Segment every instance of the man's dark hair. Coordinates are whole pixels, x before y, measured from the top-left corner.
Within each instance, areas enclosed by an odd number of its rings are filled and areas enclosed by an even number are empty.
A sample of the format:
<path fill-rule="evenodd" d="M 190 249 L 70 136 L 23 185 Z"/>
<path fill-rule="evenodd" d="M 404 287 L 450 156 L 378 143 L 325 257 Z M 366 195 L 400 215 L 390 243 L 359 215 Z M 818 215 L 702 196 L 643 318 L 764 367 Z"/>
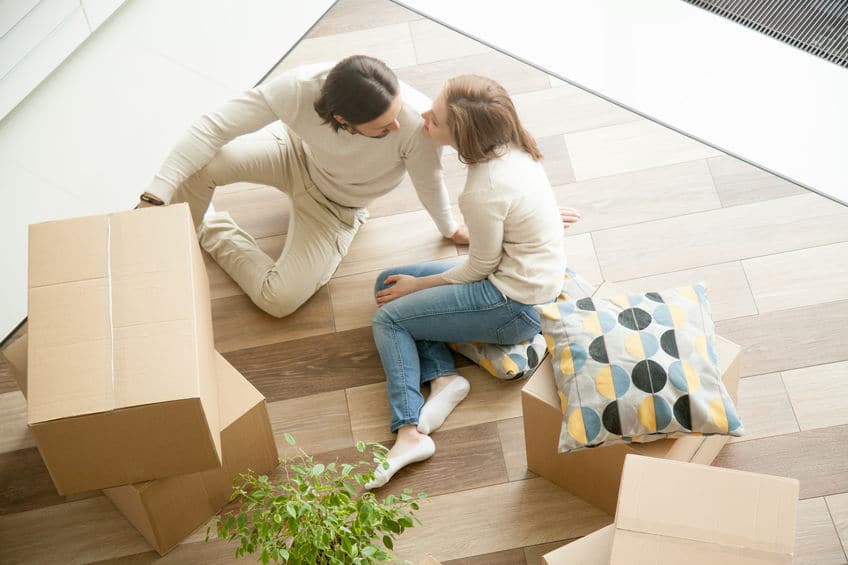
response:
<path fill-rule="evenodd" d="M 339 115 L 352 125 L 363 124 L 375 119 L 387 111 L 399 90 L 397 77 L 385 63 L 372 57 L 361 55 L 354 55 L 342 60 L 331 69 L 324 83 L 319 97 L 314 103 L 314 109 L 322 119 L 337 131 L 342 125 L 332 116 Z"/>

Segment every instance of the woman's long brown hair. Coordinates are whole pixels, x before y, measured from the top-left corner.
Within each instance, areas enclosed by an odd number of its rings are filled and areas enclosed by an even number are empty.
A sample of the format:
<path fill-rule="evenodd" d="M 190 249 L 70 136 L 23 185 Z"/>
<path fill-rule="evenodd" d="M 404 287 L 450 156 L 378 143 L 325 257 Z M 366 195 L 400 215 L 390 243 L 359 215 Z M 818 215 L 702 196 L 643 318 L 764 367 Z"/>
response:
<path fill-rule="evenodd" d="M 463 75 L 447 80 L 443 91 L 447 110 L 447 124 L 456 147 L 461 161 L 467 164 L 481 163 L 500 156 L 504 146 L 511 142 L 517 145 L 538 161 L 543 158 L 535 140 L 526 130 L 521 123 L 513 103 L 505 89 L 494 80 L 476 75 Z"/>

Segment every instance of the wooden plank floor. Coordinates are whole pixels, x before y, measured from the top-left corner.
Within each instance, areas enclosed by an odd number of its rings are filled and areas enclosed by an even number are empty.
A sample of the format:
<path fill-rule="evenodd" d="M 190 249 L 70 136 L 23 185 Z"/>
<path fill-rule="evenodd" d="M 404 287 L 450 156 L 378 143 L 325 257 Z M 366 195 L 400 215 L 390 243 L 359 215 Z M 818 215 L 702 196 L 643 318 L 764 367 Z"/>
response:
<path fill-rule="evenodd" d="M 528 128 L 540 139 L 559 202 L 582 209 L 585 218 L 566 237 L 572 267 L 596 284 L 606 280 L 622 288 L 649 290 L 702 279 L 707 282 L 719 332 L 744 347 L 739 412 L 750 435 L 732 441 L 719 456 L 716 465 L 795 477 L 802 481 L 795 563 L 845 564 L 848 531 L 848 399 L 848 209 L 655 124 L 431 22 L 387 0 L 341 0 L 278 68 L 365 53 L 385 59 L 402 78 L 433 97 L 444 78 L 471 71 L 499 79 L 512 93 Z M 334 278 L 295 315 L 280 321 L 261 313 L 213 262 L 209 262 L 216 344 L 226 357 L 267 396 L 273 427 L 282 450 L 282 434 L 289 431 L 322 460 L 350 457 L 356 439 L 389 440 L 384 377 L 370 332 L 372 280 L 384 266 L 456 257 L 465 252 L 441 238 L 424 212 L 408 181 L 372 206 L 372 215 Z M 543 553 L 605 525 L 610 518 L 526 470 L 518 385 L 495 382 L 467 363 L 460 370 L 472 380 L 471 395 L 434 437 L 439 450 L 431 460 L 401 472 L 389 488 L 410 487 L 433 495 L 420 513 L 424 524 L 409 531 L 397 545 L 402 556 L 415 559 L 428 552 L 450 564 L 538 564 Z M 161 561 L 100 493 L 66 499 L 55 493 L 26 426 L 23 400 L 4 361 L 0 361 L 0 563 L 231 563 L 233 547 L 203 542 L 201 530 Z M 218 210 L 227 210 L 273 254 L 282 248 L 288 224 L 287 198 L 269 187 L 241 184 L 220 189 L 214 198 Z M 446 177 L 454 200 L 461 190 L 465 172 L 450 151 L 445 158 Z"/>

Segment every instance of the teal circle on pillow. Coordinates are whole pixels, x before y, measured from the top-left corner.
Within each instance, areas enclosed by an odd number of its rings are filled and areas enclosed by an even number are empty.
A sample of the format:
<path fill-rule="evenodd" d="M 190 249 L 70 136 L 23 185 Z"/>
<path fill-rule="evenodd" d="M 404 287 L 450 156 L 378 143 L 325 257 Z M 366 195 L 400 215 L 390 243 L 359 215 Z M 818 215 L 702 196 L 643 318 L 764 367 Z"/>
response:
<path fill-rule="evenodd" d="M 514 353 L 511 353 L 507 355 L 516 365 L 519 371 L 523 371 L 527 369 L 527 359 L 522 355 Z"/>
<path fill-rule="evenodd" d="M 674 362 L 669 366 L 668 375 L 673 385 L 679 390 L 685 392 L 691 392 L 689 389 L 689 385 L 687 380 L 683 364 L 679 360 Z"/>
<path fill-rule="evenodd" d="M 645 332 L 639 332 L 640 341 L 641 341 L 644 353 L 646 357 L 651 357 L 658 351 L 659 347 L 659 343 L 655 336 L 649 333 Z"/>
<path fill-rule="evenodd" d="M 596 362 L 605 364 L 609 363 L 608 354 L 606 348 L 605 341 L 603 336 L 599 336 L 590 343 L 588 351 L 591 358 Z"/>
<path fill-rule="evenodd" d="M 660 339 L 662 349 L 667 354 L 675 359 L 679 359 L 679 353 L 674 330 L 670 329 L 663 333 Z"/>
<path fill-rule="evenodd" d="M 561 317 L 566 317 L 570 315 L 575 311 L 575 307 L 574 302 L 570 301 L 557 301 L 557 306 L 559 310 Z"/>
<path fill-rule="evenodd" d="M 690 431 L 692 430 L 691 409 L 690 399 L 689 395 L 684 395 L 676 400 L 673 409 L 675 420 L 684 428 Z"/>
<path fill-rule="evenodd" d="M 607 312 L 603 311 L 598 312 L 598 317 L 602 333 L 607 334 L 616 328 L 617 321 L 614 316 Z"/>
<path fill-rule="evenodd" d="M 618 323 L 627 328 L 636 331 L 640 331 L 646 328 L 651 324 L 652 318 L 648 312 L 640 308 L 633 307 L 622 311 L 618 316 Z"/>
<path fill-rule="evenodd" d="M 639 389 L 649 394 L 658 392 L 665 387 L 667 380 L 667 374 L 661 365 L 652 360 L 644 360 L 637 363 L 634 367 L 631 373 L 632 383 Z"/>
<path fill-rule="evenodd" d="M 706 290 L 703 284 L 698 283 L 693 287 L 695 291 L 699 301 L 700 305 L 707 305 L 708 301 L 706 295 Z"/>
<path fill-rule="evenodd" d="M 713 365 L 718 365 L 718 357 L 714 347 L 714 343 L 712 339 L 707 339 L 707 349 L 710 360 Z"/>
<path fill-rule="evenodd" d="M 722 400 L 723 402 L 728 423 L 728 431 L 733 432 L 741 426 L 741 422 L 739 419 L 734 406 L 728 399 L 723 397 Z"/>
<path fill-rule="evenodd" d="M 593 410 L 583 406 L 581 409 L 583 416 L 583 421 L 586 435 L 587 443 L 589 443 L 596 439 L 601 430 L 601 421 L 597 413 Z"/>
<path fill-rule="evenodd" d="M 670 310 L 666 304 L 662 304 L 655 309 L 653 315 L 655 321 L 660 324 L 664 326 L 673 327 L 674 325 L 673 319 Z"/>
<path fill-rule="evenodd" d="M 659 431 L 667 427 L 670 423 L 672 419 L 672 407 L 662 397 L 652 394 L 643 400 L 638 409 L 638 414 L 639 420 L 643 427 L 650 431 L 651 433 Z"/>
<path fill-rule="evenodd" d="M 596 309 L 594 303 L 590 297 L 579 299 L 576 303 L 578 309 L 585 311 L 595 311 Z"/>

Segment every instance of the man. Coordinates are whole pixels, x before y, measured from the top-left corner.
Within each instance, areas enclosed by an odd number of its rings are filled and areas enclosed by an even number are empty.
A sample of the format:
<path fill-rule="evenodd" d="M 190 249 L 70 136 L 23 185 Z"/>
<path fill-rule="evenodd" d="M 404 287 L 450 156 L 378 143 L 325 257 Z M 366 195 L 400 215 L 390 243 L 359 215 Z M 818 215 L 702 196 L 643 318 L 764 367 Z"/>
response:
<path fill-rule="evenodd" d="M 404 93 L 395 75 L 382 61 L 366 56 L 352 56 L 331 67 L 325 64 L 300 67 L 240 95 L 199 119 L 176 145 L 141 199 L 141 206 L 188 202 L 203 247 L 261 309 L 278 318 L 290 315 L 330 279 L 367 216 L 366 205 L 398 186 L 405 172 L 409 173 L 418 196 L 442 235 L 460 244 L 468 242 L 466 229 L 454 220 L 442 174 L 438 148 L 423 134 L 420 111 L 427 109 L 425 97 L 404 85 Z M 285 246 L 278 260 L 267 257 L 251 236 L 241 229 L 226 212 L 206 214 L 215 187 L 241 181 L 271 185 L 285 192 L 292 201 L 292 212 Z M 285 129 L 274 134 L 267 131 L 237 139 L 280 120 Z M 424 98 L 422 108 L 413 108 L 406 99 Z"/>

